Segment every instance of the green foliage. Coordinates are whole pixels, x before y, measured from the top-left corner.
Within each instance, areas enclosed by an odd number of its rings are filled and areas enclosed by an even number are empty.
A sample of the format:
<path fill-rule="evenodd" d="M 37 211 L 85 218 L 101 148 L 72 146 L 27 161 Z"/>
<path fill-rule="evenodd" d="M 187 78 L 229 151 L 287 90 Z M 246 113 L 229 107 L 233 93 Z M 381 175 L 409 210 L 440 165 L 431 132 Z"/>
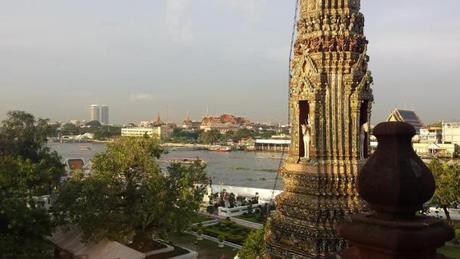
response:
<path fill-rule="evenodd" d="M 237 217 L 248 221 L 249 221 L 262 224 L 264 223 L 266 219 L 264 214 L 260 212 L 258 213 L 246 213 Z"/>
<path fill-rule="evenodd" d="M 460 239 L 460 224 L 457 224 L 456 229 L 455 227 L 456 238 L 459 239 Z"/>
<path fill-rule="evenodd" d="M 272 138 L 273 135 L 276 135 L 276 132 L 274 131 L 263 131 L 258 134 L 261 138 L 265 139 L 269 139 Z"/>
<path fill-rule="evenodd" d="M 120 136 L 121 136 L 121 127 L 109 126 L 102 126 L 100 127 L 95 129 L 94 134 L 94 139 L 99 140 L 105 140 Z"/>
<path fill-rule="evenodd" d="M 8 112 L 8 117 L 0 126 L 0 234 L 0 257 L 14 256 L 14 258 L 50 258 L 50 244 L 44 237 L 50 235 L 52 230 L 51 220 L 47 212 L 41 208 L 37 202 L 37 197 L 49 194 L 58 186 L 60 177 L 64 173 L 64 168 L 57 153 L 51 152 L 46 146 L 47 137 L 50 133 L 50 128 L 47 120 L 35 119 L 33 115 L 20 111 Z"/>
<path fill-rule="evenodd" d="M 219 131 L 215 130 L 211 130 L 207 132 L 201 132 L 198 141 L 203 144 L 211 144 L 211 145 L 223 140 L 223 136 Z"/>
<path fill-rule="evenodd" d="M 170 141 L 174 143 L 183 143 L 192 144 L 197 142 L 200 135 L 200 133 L 198 132 L 194 132 L 186 131 L 183 129 L 179 128 L 175 128 L 172 133 L 171 138 L 170 136 Z"/>
<path fill-rule="evenodd" d="M 460 165 L 456 164 L 450 165 L 440 160 L 432 160 L 428 166 L 432 172 L 435 178 L 436 182 L 436 191 L 434 196 L 432 200 L 432 203 L 442 208 L 446 214 L 447 219 L 450 224 L 451 221 L 450 215 L 447 210 L 447 208 L 457 207 L 460 203 L 460 192 L 457 190 L 460 190 Z"/>
<path fill-rule="evenodd" d="M 61 124 L 59 123 L 51 123 L 53 124 L 48 124 L 50 129 L 49 130 L 48 135 L 46 136 L 51 137 L 57 137 L 58 135 L 59 130 L 61 126 Z"/>
<path fill-rule="evenodd" d="M 253 130 L 247 129 L 239 129 L 230 136 L 230 138 L 234 140 L 234 141 L 238 141 L 242 139 L 249 138 L 253 138 L 255 136 L 255 132 Z"/>
<path fill-rule="evenodd" d="M 157 140 L 149 138 L 121 138 L 108 145 L 106 152 L 97 155 L 93 160 L 93 171 L 90 177 L 84 178 L 80 175 L 70 179 L 56 195 L 56 200 L 54 206 L 56 217 L 60 224 L 76 224 L 82 229 L 85 240 L 99 240 L 106 238 L 123 242 L 127 239 L 142 240 L 153 235 L 160 236 L 173 231 L 183 231 L 192 221 L 205 193 L 206 175 L 204 171 L 205 167 L 199 162 L 190 165 L 172 164 L 167 170 L 166 175 L 161 172 L 157 160 L 163 152 Z"/>
<path fill-rule="evenodd" d="M 81 128 L 72 123 L 67 123 L 63 125 L 62 124 L 60 131 L 61 134 L 64 135 L 77 135 L 82 134 Z"/>
<path fill-rule="evenodd" d="M 238 254 L 239 258 L 244 259 L 252 259 L 263 258 L 264 251 L 265 247 L 264 234 L 265 236 L 265 229 L 260 229 L 262 230 L 255 230 L 251 232 L 244 243 L 243 247 L 242 248 L 239 252 Z"/>
<path fill-rule="evenodd" d="M 449 258 L 454 258 L 452 259 L 459 258 L 460 258 L 460 248 L 458 247 L 448 246 L 444 246 L 438 250 L 438 252 L 445 256 Z"/>
<path fill-rule="evenodd" d="M 202 229 L 204 234 L 217 238 L 222 237 L 226 240 L 233 243 L 242 245 L 246 238 L 250 232 L 250 229 L 238 225 L 233 222 L 229 221 L 224 221 L 215 225 L 204 227 Z M 191 229 L 194 231 L 196 231 L 200 228 L 196 227 Z"/>
<path fill-rule="evenodd" d="M 99 140 L 105 140 L 120 136 L 121 134 L 121 127 L 106 125 L 102 125 L 96 121 L 94 122 L 90 122 L 91 127 L 80 127 L 75 125 L 71 123 L 67 123 L 63 125 L 60 129 L 60 133 L 63 135 L 78 135 L 88 133 L 94 134 L 94 139 Z"/>

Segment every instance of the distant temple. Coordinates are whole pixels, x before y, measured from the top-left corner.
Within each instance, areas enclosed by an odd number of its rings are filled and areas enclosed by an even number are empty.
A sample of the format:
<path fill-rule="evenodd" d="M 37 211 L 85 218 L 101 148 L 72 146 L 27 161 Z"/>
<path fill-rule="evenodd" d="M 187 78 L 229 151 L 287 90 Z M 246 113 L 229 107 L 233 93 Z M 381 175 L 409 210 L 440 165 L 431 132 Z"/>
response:
<path fill-rule="evenodd" d="M 237 117 L 233 115 L 229 114 L 224 114 L 218 117 L 206 116 L 202 119 L 200 129 L 205 130 L 203 131 L 217 130 L 221 133 L 223 133 L 234 130 L 251 125 L 251 123 L 248 119 L 241 117 Z"/>
<path fill-rule="evenodd" d="M 389 122 L 395 121 L 400 122 L 404 122 L 410 124 L 415 128 L 418 133 L 422 127 L 424 127 L 423 123 L 415 112 L 411 110 L 395 109 L 389 116 L 387 120 Z"/>

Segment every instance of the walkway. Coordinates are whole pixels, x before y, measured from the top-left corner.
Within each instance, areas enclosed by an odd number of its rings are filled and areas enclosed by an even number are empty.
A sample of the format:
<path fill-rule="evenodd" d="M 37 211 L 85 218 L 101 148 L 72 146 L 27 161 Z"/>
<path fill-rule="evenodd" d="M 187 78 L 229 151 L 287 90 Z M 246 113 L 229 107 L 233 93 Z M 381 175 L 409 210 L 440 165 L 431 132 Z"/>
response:
<path fill-rule="evenodd" d="M 245 220 L 234 217 L 230 217 L 230 220 L 236 223 L 236 224 L 244 226 L 249 228 L 258 230 L 263 228 L 263 224 L 261 224 Z M 221 220 L 225 220 L 226 218 L 227 217 L 210 214 L 202 212 L 199 212 L 199 214 L 210 217 L 216 219 Z"/>

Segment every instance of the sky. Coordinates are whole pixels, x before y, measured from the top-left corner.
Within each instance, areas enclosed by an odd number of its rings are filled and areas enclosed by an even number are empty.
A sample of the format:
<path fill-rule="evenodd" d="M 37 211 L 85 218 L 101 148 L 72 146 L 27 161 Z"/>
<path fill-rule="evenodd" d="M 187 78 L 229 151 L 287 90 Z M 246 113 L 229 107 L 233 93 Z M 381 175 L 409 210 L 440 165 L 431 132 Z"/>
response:
<path fill-rule="evenodd" d="M 0 0 L 0 113 L 1 120 L 9 110 L 24 110 L 53 121 L 88 120 L 90 104 L 105 104 L 110 106 L 111 123 L 123 123 L 154 119 L 159 112 L 164 120 L 181 121 L 188 112 L 193 119 L 200 119 L 207 111 L 211 114 L 231 113 L 264 122 L 287 122 L 289 52 L 296 0 Z M 381 121 L 396 107 L 414 109 L 424 122 L 444 120 L 460 120 L 459 99 L 460 95 L 460 21 L 458 14 L 459 0 L 384 0 L 362 0 L 362 10 L 366 18 L 365 34 L 370 42 L 368 50 L 374 81 L 375 103 L 373 107 L 373 123 Z"/>

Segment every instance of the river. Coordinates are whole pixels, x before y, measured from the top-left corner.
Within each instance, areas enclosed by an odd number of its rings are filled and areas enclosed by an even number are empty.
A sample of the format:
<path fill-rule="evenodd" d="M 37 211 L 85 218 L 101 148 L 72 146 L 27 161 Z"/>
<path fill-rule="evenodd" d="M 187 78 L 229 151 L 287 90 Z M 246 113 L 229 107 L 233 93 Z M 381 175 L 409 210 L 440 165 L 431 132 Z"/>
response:
<path fill-rule="evenodd" d="M 277 176 L 276 172 L 280 162 L 281 154 L 277 153 L 246 152 L 240 151 L 219 153 L 200 150 L 193 151 L 189 150 L 173 149 L 161 157 L 159 161 L 165 161 L 176 158 L 199 158 L 207 162 L 207 173 L 212 179 L 214 185 L 226 185 L 248 187 L 271 189 L 274 187 Z M 64 158 L 82 158 L 89 161 L 96 153 L 105 151 L 106 144 L 86 143 L 82 144 L 78 143 L 49 143 L 51 149 L 56 151 Z M 280 176 L 276 184 L 276 189 L 282 189 L 282 182 Z"/>

